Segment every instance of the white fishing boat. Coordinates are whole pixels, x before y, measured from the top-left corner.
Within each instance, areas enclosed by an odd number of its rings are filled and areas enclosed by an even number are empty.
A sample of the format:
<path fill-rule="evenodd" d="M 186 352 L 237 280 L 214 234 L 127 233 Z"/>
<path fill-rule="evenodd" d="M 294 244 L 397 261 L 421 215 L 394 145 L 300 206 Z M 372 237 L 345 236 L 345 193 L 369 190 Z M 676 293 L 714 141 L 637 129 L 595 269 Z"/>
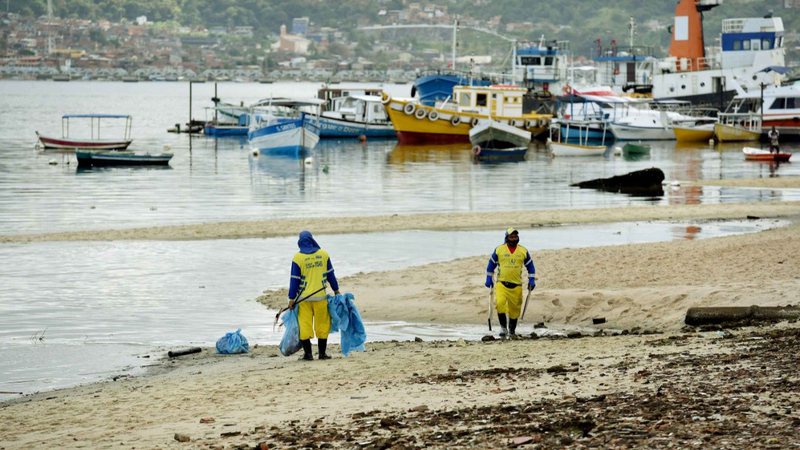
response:
<path fill-rule="evenodd" d="M 570 120 L 567 127 L 568 135 L 579 137 L 577 142 L 567 142 L 562 136 L 560 124 L 557 119 L 551 128 L 551 136 L 547 142 L 547 146 L 552 156 L 557 157 L 594 156 L 603 156 L 607 148 L 605 145 L 590 145 L 589 129 L 596 124 L 590 121 L 584 122 L 574 120 Z M 572 129 L 576 132 L 571 133 Z"/>
<path fill-rule="evenodd" d="M 250 114 L 250 127 L 248 133 L 248 141 L 252 147 L 261 151 L 285 153 L 300 156 L 312 150 L 317 144 L 319 140 L 319 107 L 322 101 L 314 99 L 304 99 L 272 98 L 252 107 Z"/>

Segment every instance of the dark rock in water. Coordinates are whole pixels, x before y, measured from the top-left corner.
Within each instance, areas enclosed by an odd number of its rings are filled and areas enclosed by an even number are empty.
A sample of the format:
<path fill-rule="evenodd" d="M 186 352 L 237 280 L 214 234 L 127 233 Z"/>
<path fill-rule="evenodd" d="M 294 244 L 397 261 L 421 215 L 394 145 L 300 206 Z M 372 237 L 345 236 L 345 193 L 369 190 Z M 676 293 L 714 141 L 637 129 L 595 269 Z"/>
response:
<path fill-rule="evenodd" d="M 587 188 L 603 190 L 609 192 L 628 194 L 634 196 L 663 196 L 663 192 L 662 183 L 665 178 L 663 171 L 657 168 L 651 168 L 632 172 L 627 174 L 614 176 L 609 178 L 604 178 L 585 181 L 570 185 L 582 188 Z"/>

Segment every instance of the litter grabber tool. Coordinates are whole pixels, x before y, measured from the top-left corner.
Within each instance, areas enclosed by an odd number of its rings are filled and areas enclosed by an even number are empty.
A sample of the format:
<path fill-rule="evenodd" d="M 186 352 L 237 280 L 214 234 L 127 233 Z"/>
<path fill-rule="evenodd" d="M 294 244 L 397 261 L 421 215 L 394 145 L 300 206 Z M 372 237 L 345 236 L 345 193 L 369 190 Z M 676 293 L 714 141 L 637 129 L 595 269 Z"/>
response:
<path fill-rule="evenodd" d="M 494 307 L 494 286 L 490 287 L 489 299 L 488 318 L 487 317 L 488 327 L 491 332 L 492 330 L 492 322 L 491 324 Z"/>
<path fill-rule="evenodd" d="M 323 286 L 323 287 L 312 293 L 298 300 L 296 299 L 291 302 L 288 306 L 281 308 L 278 312 L 275 317 L 275 321 L 273 325 L 273 331 L 278 321 L 281 314 L 287 310 L 315 295 L 320 292 L 325 290 L 327 286 Z M 298 296 L 299 298 L 299 293 Z"/>
<path fill-rule="evenodd" d="M 524 301 L 522 312 L 520 318 L 521 322 L 524 318 L 530 296 L 533 291 L 532 289 L 527 291 L 528 292 Z M 535 280 L 539 278 L 534 277 Z"/>

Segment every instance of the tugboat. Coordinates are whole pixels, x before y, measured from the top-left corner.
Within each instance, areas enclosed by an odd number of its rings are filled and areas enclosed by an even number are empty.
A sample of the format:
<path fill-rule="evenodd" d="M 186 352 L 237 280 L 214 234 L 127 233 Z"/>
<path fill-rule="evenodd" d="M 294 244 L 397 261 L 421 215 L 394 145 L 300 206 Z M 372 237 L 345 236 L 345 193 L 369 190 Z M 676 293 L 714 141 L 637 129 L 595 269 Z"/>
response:
<path fill-rule="evenodd" d="M 784 30 L 782 19 L 771 15 L 758 18 L 735 18 L 722 20 L 721 47 L 706 55 L 704 43 L 702 13 L 721 5 L 724 0 L 680 0 L 676 7 L 669 56 L 658 63 L 653 74 L 652 87 L 653 98 L 657 100 L 665 99 L 688 100 L 695 104 L 711 105 L 721 109 L 735 96 L 738 85 L 747 90 L 757 89 L 762 84 L 779 84 L 780 73 L 785 65 Z"/>

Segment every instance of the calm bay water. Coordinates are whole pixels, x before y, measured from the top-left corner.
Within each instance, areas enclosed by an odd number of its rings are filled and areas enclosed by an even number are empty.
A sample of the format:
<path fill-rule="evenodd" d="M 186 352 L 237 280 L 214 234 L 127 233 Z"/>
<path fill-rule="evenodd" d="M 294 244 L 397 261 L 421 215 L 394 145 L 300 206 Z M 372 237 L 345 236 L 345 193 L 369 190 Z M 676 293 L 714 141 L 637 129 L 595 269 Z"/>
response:
<path fill-rule="evenodd" d="M 738 144 L 714 150 L 706 146 L 676 148 L 675 142 L 653 142 L 650 156 L 636 162 L 613 156 L 605 158 L 549 158 L 541 145 L 521 163 L 487 165 L 472 163 L 468 145 L 436 146 L 401 146 L 394 140 L 371 141 L 364 144 L 354 141 L 322 141 L 307 164 L 295 159 L 266 155 L 254 157 L 245 141 L 238 139 L 219 139 L 166 133 L 175 123 L 185 123 L 189 114 L 188 83 L 46 82 L 0 81 L 0 234 L 116 228 L 287 217 L 361 215 L 422 212 L 606 207 L 638 204 L 714 203 L 747 200 L 798 199 L 798 192 L 704 187 L 668 189 L 664 197 L 653 200 L 572 188 L 571 183 L 655 166 L 661 168 L 669 180 L 748 178 L 800 174 L 800 164 L 786 164 L 772 170 L 769 165 L 743 161 Z M 52 134 L 61 133 L 61 114 L 93 112 L 132 114 L 134 142 L 132 148 L 159 152 L 167 144 L 175 154 L 169 169 L 122 168 L 78 172 L 73 154 L 34 151 L 35 131 Z M 236 84 L 218 84 L 217 95 L 224 100 L 251 102 L 269 95 L 314 96 L 320 85 L 312 83 Z M 214 83 L 193 85 L 193 117 L 202 118 L 214 92 Z M 394 96 L 408 95 L 411 85 L 385 85 Z"/>
<path fill-rule="evenodd" d="M 654 142 L 650 156 L 634 162 L 612 155 L 598 159 L 549 158 L 541 144 L 521 163 L 474 164 L 467 145 L 402 147 L 394 140 L 322 141 L 308 161 L 265 155 L 254 156 L 244 140 L 170 134 L 166 129 L 189 118 L 188 83 L 42 82 L 0 81 L 0 235 L 295 217 L 329 217 L 422 212 L 614 207 L 643 204 L 723 203 L 737 201 L 798 200 L 799 191 L 669 186 L 662 198 L 638 198 L 569 187 L 570 183 L 652 167 L 661 167 L 669 180 L 704 180 L 799 175 L 800 164 L 769 165 L 743 161 L 738 144 L 714 149 L 704 146 L 677 148 L 674 142 Z M 159 347 L 194 344 L 209 345 L 226 331 L 241 327 L 255 343 L 275 343 L 280 337 L 271 331 L 271 314 L 252 300 L 262 291 L 286 284 L 287 262 L 295 248 L 294 239 L 187 242 L 79 242 L 0 245 L 0 391 L 30 392 L 89 381 L 138 366 L 137 357 Z M 59 135 L 63 113 L 116 113 L 133 115 L 134 149 L 156 151 L 169 144 L 175 155 L 168 169 L 122 168 L 78 171 L 73 154 L 35 151 L 35 131 Z M 340 277 L 366 270 L 383 270 L 484 253 L 500 240 L 496 232 L 454 233 L 405 232 L 364 235 L 324 236 L 321 242 L 332 251 Z M 534 248 L 594 245 L 688 238 L 685 227 L 699 224 L 612 224 L 538 231 L 522 241 Z M 236 84 L 219 84 L 217 95 L 227 101 L 248 103 L 267 96 L 314 96 L 320 85 L 311 83 Z M 451 328 L 392 323 L 369 325 L 370 339 L 404 338 L 414 335 L 437 337 L 478 337 L 483 326 Z M 701 237 L 759 230 L 760 224 L 701 224 Z M 202 118 L 214 92 L 214 83 L 193 85 L 193 117 Z M 409 95 L 410 85 L 384 86 L 394 96 Z"/>

